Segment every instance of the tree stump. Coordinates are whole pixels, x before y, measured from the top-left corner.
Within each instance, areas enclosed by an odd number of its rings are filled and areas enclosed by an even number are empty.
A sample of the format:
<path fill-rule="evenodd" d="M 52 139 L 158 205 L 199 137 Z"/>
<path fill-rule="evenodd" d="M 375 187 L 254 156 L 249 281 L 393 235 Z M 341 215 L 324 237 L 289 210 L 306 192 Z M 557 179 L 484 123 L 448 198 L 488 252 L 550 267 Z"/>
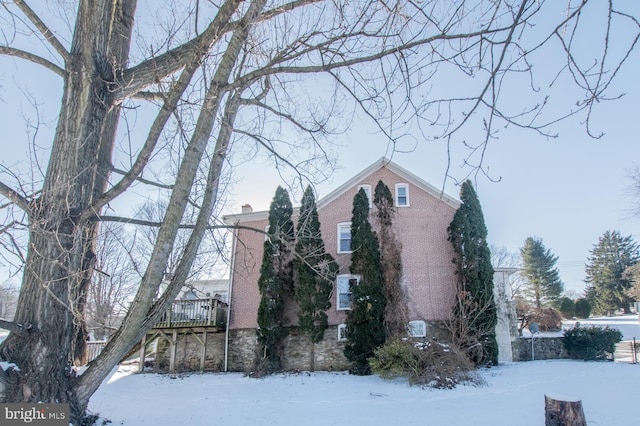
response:
<path fill-rule="evenodd" d="M 545 426 L 586 426 L 586 421 L 581 400 L 565 400 L 555 399 L 546 395 L 545 396 Z"/>

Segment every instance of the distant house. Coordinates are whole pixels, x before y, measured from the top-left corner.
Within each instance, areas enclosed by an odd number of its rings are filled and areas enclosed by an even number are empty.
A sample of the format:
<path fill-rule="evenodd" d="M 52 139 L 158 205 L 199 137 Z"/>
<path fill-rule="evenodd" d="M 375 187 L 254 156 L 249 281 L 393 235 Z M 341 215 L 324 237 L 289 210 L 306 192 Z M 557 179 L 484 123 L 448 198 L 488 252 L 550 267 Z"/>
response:
<path fill-rule="evenodd" d="M 460 202 L 410 172 L 383 157 L 317 202 L 322 235 L 327 251 L 332 254 L 341 268 L 335 284 L 332 306 L 328 312 L 329 326 L 324 341 L 315 347 L 315 365 L 317 369 L 344 369 L 349 366 L 343 355 L 345 318 L 349 308 L 349 280 L 359 279 L 349 274 L 350 256 L 350 224 L 353 199 L 360 187 L 372 198 L 376 184 L 381 180 L 389 187 L 394 196 L 396 211 L 393 227 L 402 247 L 403 285 L 407 293 L 410 322 L 407 326 L 411 335 L 428 339 L 444 337 L 443 322 L 449 318 L 455 295 L 456 281 L 453 249 L 447 238 L 447 229 Z M 251 229 L 264 231 L 268 224 L 268 211 L 255 212 L 246 204 L 240 214 L 225 216 L 225 224 L 239 226 L 234 230 L 229 312 L 225 365 L 230 370 L 249 370 L 257 352 L 256 328 L 260 294 L 257 285 L 261 263 L 265 234 Z M 305 369 L 309 362 L 308 343 L 296 334 L 297 316 L 291 311 L 288 320 L 293 327 L 286 343 L 284 362 L 285 369 Z M 371 211 L 371 223 L 375 212 L 375 206 Z M 294 210 L 294 222 L 298 212 Z"/>
<path fill-rule="evenodd" d="M 199 280 L 189 281 L 184 285 L 178 298 L 185 299 L 194 299 L 215 298 L 227 304 L 229 293 L 229 279 L 212 279 L 210 280 Z"/>

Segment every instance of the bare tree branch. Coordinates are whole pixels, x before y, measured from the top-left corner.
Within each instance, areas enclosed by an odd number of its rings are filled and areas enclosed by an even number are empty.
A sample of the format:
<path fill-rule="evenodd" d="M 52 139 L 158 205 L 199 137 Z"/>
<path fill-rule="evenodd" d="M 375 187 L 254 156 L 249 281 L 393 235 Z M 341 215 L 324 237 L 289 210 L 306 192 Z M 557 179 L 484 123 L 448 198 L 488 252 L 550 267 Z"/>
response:
<path fill-rule="evenodd" d="M 4 183 L 0 181 L 0 193 L 6 197 L 17 206 L 27 213 L 27 214 L 31 214 L 31 208 L 28 200 Z"/>
<path fill-rule="evenodd" d="M 70 57 L 70 53 L 68 51 L 59 41 L 44 22 L 40 18 L 26 3 L 24 0 L 14 0 L 16 4 L 36 27 L 46 39 L 61 56 L 65 63 L 69 61 Z"/>
<path fill-rule="evenodd" d="M 64 76 L 64 69 L 49 61 L 39 56 L 26 51 L 6 46 L 0 46 L 0 54 L 12 56 L 27 60 L 36 64 L 41 65 L 47 68 L 55 73 L 60 76 Z"/>
<path fill-rule="evenodd" d="M 31 330 L 31 326 L 25 326 L 21 324 L 14 322 L 5 320 L 0 318 L 0 328 L 1 328 L 20 334 L 25 334 Z"/>
<path fill-rule="evenodd" d="M 135 180 L 139 182 L 159 188 L 171 190 L 173 187 L 173 185 L 164 184 L 139 177 L 136 177 Z M 119 174 L 125 176 L 127 176 L 131 173 L 120 169 L 114 168 L 112 168 L 112 171 Z"/>

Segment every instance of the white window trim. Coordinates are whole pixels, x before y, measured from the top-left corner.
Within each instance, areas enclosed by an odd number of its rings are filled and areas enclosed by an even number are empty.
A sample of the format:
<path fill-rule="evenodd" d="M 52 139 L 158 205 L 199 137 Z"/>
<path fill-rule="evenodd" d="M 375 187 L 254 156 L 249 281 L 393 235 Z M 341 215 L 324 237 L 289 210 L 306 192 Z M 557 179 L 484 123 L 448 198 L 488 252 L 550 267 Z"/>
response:
<path fill-rule="evenodd" d="M 340 302 L 340 294 L 352 294 L 352 292 L 346 293 L 341 293 L 339 286 L 339 280 L 342 278 L 347 278 L 347 282 L 352 279 L 356 279 L 358 283 L 360 279 L 359 275 L 346 274 L 342 274 L 337 276 L 335 281 L 336 287 L 336 310 L 341 311 L 351 310 L 351 306 L 347 307 L 341 307 Z"/>
<path fill-rule="evenodd" d="M 340 231 L 341 227 L 346 226 L 350 227 L 349 228 L 349 233 L 351 226 L 351 222 L 342 222 L 337 224 L 337 252 L 338 254 L 351 253 L 352 251 L 353 250 L 343 251 L 341 249 L 341 235 Z"/>
<path fill-rule="evenodd" d="M 395 206 L 398 207 L 409 207 L 410 205 L 409 185 L 406 183 L 399 183 L 395 185 Z M 399 199 L 398 194 L 399 188 L 405 188 L 406 200 L 406 204 L 399 205 L 398 201 Z"/>
<path fill-rule="evenodd" d="M 358 185 L 357 190 L 358 192 L 361 188 L 364 189 L 368 199 L 369 203 L 369 208 L 372 208 L 372 200 L 373 196 L 372 191 L 372 186 L 368 184 L 361 184 L 363 185 Z"/>
<path fill-rule="evenodd" d="M 408 331 L 409 336 L 412 337 L 426 337 L 426 325 L 425 321 L 421 320 L 414 320 L 409 322 Z M 416 326 L 421 327 L 422 332 L 418 334 L 414 332 Z"/>
<path fill-rule="evenodd" d="M 337 340 L 340 341 L 345 341 L 347 340 L 346 333 L 346 324 L 339 324 L 337 328 Z"/>

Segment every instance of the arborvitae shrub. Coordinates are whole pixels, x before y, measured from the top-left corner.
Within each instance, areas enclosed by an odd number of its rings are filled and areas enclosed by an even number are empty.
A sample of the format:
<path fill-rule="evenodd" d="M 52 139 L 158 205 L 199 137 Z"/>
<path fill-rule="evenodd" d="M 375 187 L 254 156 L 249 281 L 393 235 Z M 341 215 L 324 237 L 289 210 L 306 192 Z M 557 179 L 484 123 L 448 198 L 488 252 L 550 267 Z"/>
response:
<path fill-rule="evenodd" d="M 622 340 L 622 333 L 617 329 L 607 327 L 603 328 L 593 326 L 581 327 L 579 326 L 565 331 L 563 342 L 569 356 L 574 359 L 593 360 L 602 360 L 607 358 L 607 353 L 613 353 L 615 350 L 615 344 Z"/>
<path fill-rule="evenodd" d="M 375 350 L 373 357 L 369 359 L 369 364 L 373 372 L 383 378 L 388 379 L 399 377 L 404 377 L 408 379 L 410 384 L 424 385 L 435 388 L 453 388 L 462 383 L 481 384 L 482 380 L 474 371 L 474 363 L 462 352 L 449 345 L 445 345 L 437 342 L 415 342 L 409 339 L 394 339 Z"/>
<path fill-rule="evenodd" d="M 590 315 L 592 308 L 591 304 L 590 303 L 587 299 L 583 298 L 580 298 L 576 300 L 575 305 L 575 314 L 577 318 L 588 318 Z"/>
<path fill-rule="evenodd" d="M 529 323 L 535 322 L 539 325 L 539 330 L 543 332 L 547 332 L 560 331 L 562 326 L 562 317 L 561 313 L 557 310 L 552 308 L 544 308 L 540 310 L 531 314 L 529 319 Z"/>
<path fill-rule="evenodd" d="M 562 314 L 564 318 L 569 319 L 573 318 L 575 315 L 575 302 L 571 299 L 567 297 L 564 297 L 560 299 L 559 309 Z"/>

